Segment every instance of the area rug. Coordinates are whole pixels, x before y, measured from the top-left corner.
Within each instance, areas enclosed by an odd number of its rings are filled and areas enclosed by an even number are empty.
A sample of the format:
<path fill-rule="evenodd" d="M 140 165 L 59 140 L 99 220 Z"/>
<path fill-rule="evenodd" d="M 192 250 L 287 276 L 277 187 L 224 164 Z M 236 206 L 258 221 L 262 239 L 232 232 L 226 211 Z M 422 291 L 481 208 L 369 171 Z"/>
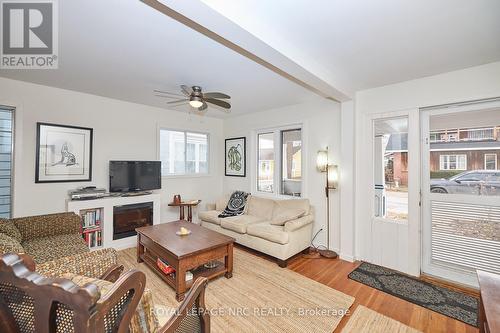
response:
<path fill-rule="evenodd" d="M 211 332 L 326 332 L 333 332 L 354 301 L 353 297 L 326 286 L 285 268 L 281 268 L 276 264 L 239 249 L 234 249 L 234 260 L 233 277 L 229 279 L 222 277 L 209 282 L 206 293 L 206 303 L 211 315 Z M 180 304 L 175 299 L 175 292 L 143 263 L 137 265 L 135 249 L 119 250 L 119 261 L 127 268 L 138 268 L 146 274 L 146 287 L 152 290 L 155 304 L 175 308 Z"/>
<path fill-rule="evenodd" d="M 392 295 L 458 320 L 473 326 L 477 327 L 478 299 L 463 293 L 428 283 L 387 268 L 365 262 L 349 274 L 349 278 Z"/>
<path fill-rule="evenodd" d="M 360 305 L 359 305 L 354 312 L 354 313 L 349 319 L 346 325 L 342 331 L 342 333 L 362 333 L 366 332 L 375 333 L 422 333 L 421 331 L 414 329 L 384 315 Z"/>

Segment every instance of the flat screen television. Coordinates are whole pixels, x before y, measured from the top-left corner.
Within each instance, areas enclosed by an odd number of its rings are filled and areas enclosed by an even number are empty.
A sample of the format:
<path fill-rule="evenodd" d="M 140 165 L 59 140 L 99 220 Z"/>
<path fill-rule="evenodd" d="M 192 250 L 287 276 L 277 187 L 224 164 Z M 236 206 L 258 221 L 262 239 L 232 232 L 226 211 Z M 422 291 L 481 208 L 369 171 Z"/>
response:
<path fill-rule="evenodd" d="M 131 192 L 155 190 L 161 188 L 161 161 L 110 161 L 109 168 L 110 178 L 109 188 L 111 192 Z"/>

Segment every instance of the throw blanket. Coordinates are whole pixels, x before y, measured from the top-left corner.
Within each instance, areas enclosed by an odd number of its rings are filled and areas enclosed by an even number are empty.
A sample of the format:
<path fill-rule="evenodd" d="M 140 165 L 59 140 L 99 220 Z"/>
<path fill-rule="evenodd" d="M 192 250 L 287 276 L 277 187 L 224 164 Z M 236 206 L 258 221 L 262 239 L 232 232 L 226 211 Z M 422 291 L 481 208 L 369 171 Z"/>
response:
<path fill-rule="evenodd" d="M 228 217 L 241 215 L 244 213 L 244 209 L 246 204 L 249 193 L 248 193 L 241 191 L 235 191 L 231 196 L 228 202 L 227 206 L 222 213 L 217 216 L 220 218 L 224 218 Z"/>

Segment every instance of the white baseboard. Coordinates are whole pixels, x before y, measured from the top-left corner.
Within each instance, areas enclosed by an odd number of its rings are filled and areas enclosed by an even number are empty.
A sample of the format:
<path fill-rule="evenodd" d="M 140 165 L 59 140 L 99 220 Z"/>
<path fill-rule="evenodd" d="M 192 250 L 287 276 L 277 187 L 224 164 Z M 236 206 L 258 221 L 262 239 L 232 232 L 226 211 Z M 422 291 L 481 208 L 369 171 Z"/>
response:
<path fill-rule="evenodd" d="M 355 261 L 354 256 L 346 254 L 344 254 L 340 253 L 339 255 L 340 259 L 350 262 L 354 262 Z"/>

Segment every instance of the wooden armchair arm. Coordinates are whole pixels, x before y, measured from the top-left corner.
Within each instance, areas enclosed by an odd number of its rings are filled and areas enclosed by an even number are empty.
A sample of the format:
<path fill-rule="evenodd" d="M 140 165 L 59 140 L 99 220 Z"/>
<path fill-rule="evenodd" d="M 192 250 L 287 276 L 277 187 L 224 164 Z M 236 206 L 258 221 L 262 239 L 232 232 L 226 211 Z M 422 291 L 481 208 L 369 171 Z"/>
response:
<path fill-rule="evenodd" d="M 185 317 L 189 315 L 192 316 L 196 315 L 200 317 L 201 332 L 206 333 L 210 333 L 210 318 L 205 305 L 205 290 L 208 283 L 208 279 L 200 276 L 193 284 L 190 290 L 173 317 L 169 319 L 165 325 L 158 330 L 158 333 L 174 333 L 179 327 Z M 196 313 L 192 313 L 193 305 L 196 309 Z"/>
<path fill-rule="evenodd" d="M 144 273 L 136 269 L 132 269 L 122 275 L 114 282 L 113 287 L 100 298 L 98 302 L 98 311 L 103 315 L 111 312 L 114 313 L 118 312 L 121 316 L 121 318 L 116 318 L 118 329 L 113 332 L 120 333 L 128 333 L 130 322 L 134 314 L 139 303 L 145 288 L 146 278 Z M 105 332 L 104 321 L 101 321 L 97 324 L 102 327 L 96 327 L 98 332 Z M 130 295 L 128 300 L 123 297 L 128 294 Z M 113 308 L 118 307 L 117 310 Z"/>
<path fill-rule="evenodd" d="M 30 269 L 29 270 L 34 272 L 36 267 L 36 265 L 32 257 L 27 254 L 23 253 L 19 254 L 18 255 L 22 260 L 26 268 Z"/>
<path fill-rule="evenodd" d="M 99 278 L 99 279 L 104 280 L 111 282 L 115 282 L 120 276 L 124 270 L 124 266 L 115 264 L 109 267 Z"/>

